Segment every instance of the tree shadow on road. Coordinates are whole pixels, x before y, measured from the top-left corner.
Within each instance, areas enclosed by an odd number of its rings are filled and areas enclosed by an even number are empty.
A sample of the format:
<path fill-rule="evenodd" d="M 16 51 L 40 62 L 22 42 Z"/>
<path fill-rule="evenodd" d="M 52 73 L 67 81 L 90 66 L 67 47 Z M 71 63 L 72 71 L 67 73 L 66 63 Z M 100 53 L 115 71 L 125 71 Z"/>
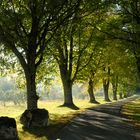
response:
<path fill-rule="evenodd" d="M 54 140 L 58 139 L 63 140 L 88 140 L 86 139 L 93 140 L 131 140 L 132 137 L 131 133 L 128 133 L 129 131 L 131 132 L 131 126 L 129 123 L 125 122 L 122 123 L 121 121 L 122 121 L 120 117 L 110 115 L 110 114 L 99 112 L 92 110 L 88 110 L 88 113 L 86 114 L 82 114 L 77 117 L 68 125 L 63 129 L 60 132 L 57 136 L 58 137 L 51 138 L 48 140 Z M 128 136 L 129 134 L 129 138 Z"/>

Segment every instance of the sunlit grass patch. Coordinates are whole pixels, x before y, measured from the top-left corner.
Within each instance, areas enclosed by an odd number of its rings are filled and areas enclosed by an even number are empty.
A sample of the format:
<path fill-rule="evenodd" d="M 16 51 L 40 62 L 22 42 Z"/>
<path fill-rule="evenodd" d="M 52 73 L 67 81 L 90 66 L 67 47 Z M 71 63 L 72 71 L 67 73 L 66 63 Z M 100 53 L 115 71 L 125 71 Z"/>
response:
<path fill-rule="evenodd" d="M 122 110 L 123 115 L 124 115 L 129 118 L 133 121 L 134 121 L 134 122 L 136 126 L 140 126 L 140 99 L 136 100 L 132 102 L 125 105 Z"/>
<path fill-rule="evenodd" d="M 73 110 L 69 108 L 65 107 L 61 107 L 59 106 L 63 104 L 63 101 L 57 100 L 59 101 L 40 101 L 38 102 L 39 108 L 44 108 L 48 110 L 49 112 L 50 119 L 49 122 L 49 126 L 46 128 L 35 129 L 25 130 L 22 127 L 19 120 L 20 116 L 24 111 L 26 109 L 26 105 L 19 105 L 15 106 L 14 104 L 10 103 L 6 104 L 6 106 L 0 106 L 0 116 L 5 116 L 12 117 L 16 119 L 18 132 L 20 139 L 21 140 L 47 140 L 48 138 L 49 137 L 54 135 L 55 134 L 63 127 L 68 123 L 70 122 L 73 117 L 77 116 L 80 112 L 85 110 L 87 108 L 97 106 L 97 104 L 92 104 L 87 100 L 80 100 L 74 99 L 74 103 L 81 109 L 77 110 Z M 102 98 L 97 100 L 101 103 L 105 103 Z"/>
<path fill-rule="evenodd" d="M 54 114 L 58 114 L 62 115 L 70 113 L 78 112 L 78 110 L 73 110 L 66 107 L 61 107 L 59 106 L 63 104 L 63 101 L 57 100 L 58 101 L 51 100 L 53 101 L 39 101 L 39 108 L 44 108 L 48 110 L 50 114 L 51 113 Z M 74 102 L 76 106 L 80 108 L 80 111 L 87 108 L 96 106 L 97 104 L 88 103 L 90 102 L 87 100 L 74 99 Z M 105 103 L 101 98 L 99 102 L 101 103 Z"/>
<path fill-rule="evenodd" d="M 15 118 L 21 115 L 24 111 L 26 107 L 24 106 L 26 105 L 21 104 L 23 105 L 15 105 L 11 103 L 7 103 L 6 106 L 0 105 L 0 116 L 6 116 Z"/>

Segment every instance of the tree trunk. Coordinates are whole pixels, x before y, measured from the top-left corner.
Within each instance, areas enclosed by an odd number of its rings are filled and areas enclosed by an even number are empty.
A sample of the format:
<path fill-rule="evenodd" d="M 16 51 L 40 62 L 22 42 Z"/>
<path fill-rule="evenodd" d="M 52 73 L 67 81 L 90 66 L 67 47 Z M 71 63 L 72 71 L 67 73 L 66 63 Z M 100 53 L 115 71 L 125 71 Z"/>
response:
<path fill-rule="evenodd" d="M 37 102 L 39 98 L 37 95 L 36 90 L 36 67 L 37 69 L 36 62 L 36 52 L 33 48 L 32 46 L 35 46 L 33 45 L 28 48 L 31 48 L 30 53 L 27 54 L 27 68 L 24 68 L 26 80 L 27 90 L 27 109 L 36 109 L 38 108 L 37 103 Z"/>
<path fill-rule="evenodd" d="M 137 67 L 138 72 L 138 76 L 140 80 L 140 57 L 136 56 L 136 55 L 135 53 Z"/>
<path fill-rule="evenodd" d="M 113 88 L 113 100 L 117 100 L 117 89 L 114 85 Z"/>
<path fill-rule="evenodd" d="M 91 78 L 88 83 L 88 92 L 90 100 L 88 101 L 91 103 L 100 103 L 96 101 L 93 89 L 93 80 Z"/>
<path fill-rule="evenodd" d="M 68 82 L 68 80 L 64 80 L 63 84 L 64 96 L 64 105 L 67 106 L 73 106 L 73 102 L 72 93 L 72 86 L 71 82 Z"/>
<path fill-rule="evenodd" d="M 113 100 L 117 100 L 117 94 L 118 80 L 118 76 L 114 76 L 112 80 L 112 84 L 113 92 Z"/>
<path fill-rule="evenodd" d="M 64 95 L 64 104 L 61 106 L 65 106 L 73 109 L 77 109 L 79 108 L 75 106 L 73 102 L 72 91 L 72 85 L 73 85 L 72 81 L 71 81 L 66 69 L 64 68 L 66 67 L 59 66 L 60 70 L 60 73 L 63 87 Z"/>
<path fill-rule="evenodd" d="M 103 79 L 103 83 L 104 95 L 104 100 L 108 102 L 110 102 L 109 95 L 108 96 L 109 83 L 109 79 L 105 80 L 107 79 Z"/>
<path fill-rule="evenodd" d="M 36 74 L 30 75 L 32 74 L 27 74 L 29 75 L 26 75 L 27 90 L 27 109 L 37 109 L 38 107 L 37 106 L 37 102 L 39 98 L 37 95 L 36 90 L 35 75 Z"/>
<path fill-rule="evenodd" d="M 123 99 L 122 93 L 119 93 L 119 99 Z"/>
<path fill-rule="evenodd" d="M 64 94 L 64 104 L 61 106 L 65 106 L 68 107 L 72 109 L 80 109 L 73 103 L 72 90 L 72 82 L 66 79 L 62 79 Z"/>

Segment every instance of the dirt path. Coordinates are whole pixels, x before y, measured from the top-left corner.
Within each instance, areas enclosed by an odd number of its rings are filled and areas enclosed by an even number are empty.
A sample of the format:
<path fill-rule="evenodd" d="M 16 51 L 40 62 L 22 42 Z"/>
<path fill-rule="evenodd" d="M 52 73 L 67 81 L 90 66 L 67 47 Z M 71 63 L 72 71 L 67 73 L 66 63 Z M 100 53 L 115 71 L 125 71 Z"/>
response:
<path fill-rule="evenodd" d="M 97 107 L 88 109 L 84 112 L 75 118 L 66 126 L 53 138 L 49 139 L 50 140 L 140 140 L 135 138 L 134 129 L 132 125 L 132 124 L 129 123 L 129 120 L 122 117 L 120 112 L 122 105 L 123 105 L 128 102 L 132 101 L 136 99 L 136 97 L 131 97 L 131 98 L 120 101 L 116 103 L 107 104 L 105 105 L 101 105 Z"/>

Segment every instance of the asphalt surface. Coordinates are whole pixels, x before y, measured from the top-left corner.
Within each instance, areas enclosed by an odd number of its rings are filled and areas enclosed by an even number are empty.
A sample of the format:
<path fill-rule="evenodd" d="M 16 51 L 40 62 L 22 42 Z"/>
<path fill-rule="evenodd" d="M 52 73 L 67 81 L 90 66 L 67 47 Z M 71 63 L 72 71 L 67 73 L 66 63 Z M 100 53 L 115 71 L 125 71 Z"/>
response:
<path fill-rule="evenodd" d="M 140 140 L 140 139 L 135 137 L 135 130 L 133 126 L 128 119 L 122 117 L 120 112 L 122 107 L 125 103 L 127 103 L 136 99 L 138 97 L 132 97 L 118 102 L 117 103 L 113 103 L 97 106 L 99 107 L 90 108 L 83 112 L 78 116 L 76 117 L 67 125 L 61 130 L 60 130 L 58 134 L 54 134 L 54 137 L 49 139 L 50 140 Z"/>

